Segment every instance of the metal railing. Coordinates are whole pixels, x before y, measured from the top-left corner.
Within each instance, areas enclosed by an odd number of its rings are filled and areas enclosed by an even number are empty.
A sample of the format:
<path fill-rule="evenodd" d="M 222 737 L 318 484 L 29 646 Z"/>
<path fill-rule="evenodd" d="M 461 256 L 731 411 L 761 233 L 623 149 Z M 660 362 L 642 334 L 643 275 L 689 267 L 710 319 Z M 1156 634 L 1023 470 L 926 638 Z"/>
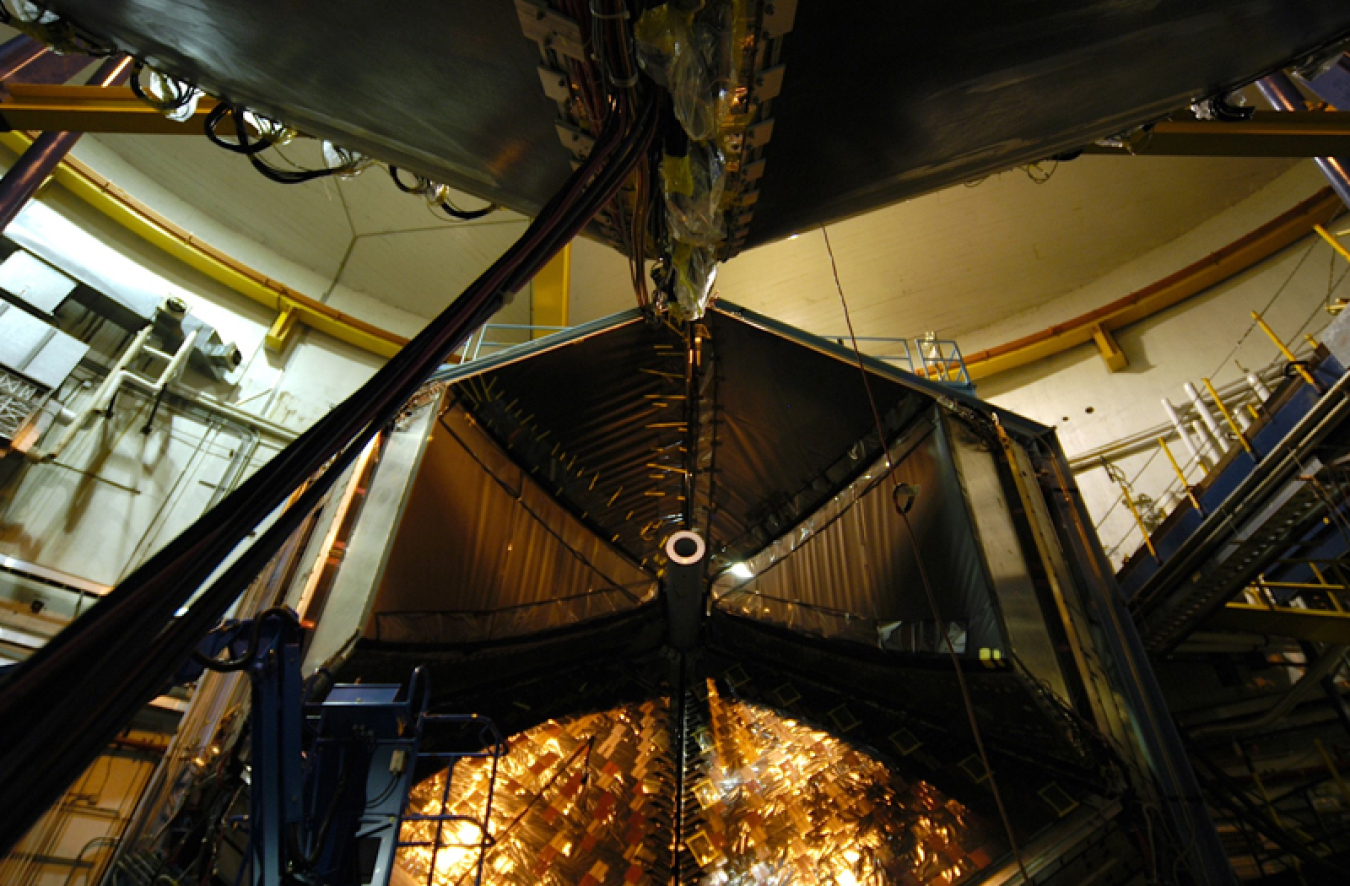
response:
<path fill-rule="evenodd" d="M 473 333 L 463 346 L 455 352 L 459 356 L 461 364 L 471 362 L 509 348 L 526 344 L 570 328 L 565 326 L 550 326 L 523 324 L 495 324 L 489 323 L 481 327 Z"/>
<path fill-rule="evenodd" d="M 923 337 L 913 339 L 867 336 L 854 337 L 837 335 L 825 336 L 842 347 L 851 348 L 855 340 L 865 355 L 883 361 L 912 374 L 942 383 L 970 387 L 972 383 L 958 344 L 955 340 Z"/>
<path fill-rule="evenodd" d="M 1254 322 L 1249 332 L 1259 328 L 1275 345 L 1279 353 L 1269 364 L 1219 388 L 1208 378 L 1203 378 L 1204 393 L 1187 386 L 1190 404 L 1176 407 L 1163 400 L 1172 413 L 1170 422 L 1138 437 L 1142 447 L 1152 435 L 1157 447 L 1131 479 L 1103 453 L 1091 461 L 1075 466 L 1075 474 L 1101 466 L 1121 491 L 1108 509 L 1096 517 L 1095 525 L 1099 532 L 1119 506 L 1130 513 L 1130 523 L 1112 544 L 1102 538 L 1108 556 L 1118 568 L 1135 550 L 1147 548 L 1154 559 L 1159 559 L 1152 542 L 1152 534 L 1175 509 L 1185 507 L 1201 510 L 1195 492 L 1211 472 L 1220 467 L 1234 450 L 1243 450 L 1256 460 L 1261 456 L 1253 451 L 1251 439 L 1263 422 L 1272 418 L 1267 406 L 1271 390 L 1292 369 L 1310 385 L 1312 381 L 1304 362 L 1271 331 L 1259 314 L 1253 312 Z M 1168 467 L 1168 483 L 1155 495 L 1137 493 L 1134 486 L 1160 455 Z M 1169 440 L 1184 447 L 1184 451 L 1172 451 Z M 1317 343 L 1307 336 L 1307 345 L 1312 349 Z M 1133 446 L 1120 454 L 1128 455 Z"/>

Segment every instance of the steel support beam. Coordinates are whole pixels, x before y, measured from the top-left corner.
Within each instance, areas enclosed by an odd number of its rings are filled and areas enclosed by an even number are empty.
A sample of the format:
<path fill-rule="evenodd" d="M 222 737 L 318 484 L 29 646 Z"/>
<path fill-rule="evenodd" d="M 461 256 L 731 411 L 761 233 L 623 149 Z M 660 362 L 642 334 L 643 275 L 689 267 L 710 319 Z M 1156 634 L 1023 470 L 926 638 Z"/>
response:
<path fill-rule="evenodd" d="M 1283 72 L 1276 72 L 1257 82 L 1257 87 L 1269 103 L 1279 111 L 1293 115 L 1306 111 L 1306 103 L 1294 83 Z M 1316 156 L 1315 161 L 1331 185 L 1346 205 L 1350 207 L 1350 167 L 1345 160 L 1338 158 L 1335 150 L 1329 150 Z M 1350 142 L 1341 150 L 1350 157 Z"/>
<path fill-rule="evenodd" d="M 1350 110 L 1350 56 L 1342 54 L 1337 61 L 1320 75 L 1305 81 L 1307 85 L 1319 98 L 1340 110 Z"/>
<path fill-rule="evenodd" d="M 1350 613 L 1281 606 L 1276 607 L 1244 603 L 1229 603 L 1204 622 L 1204 628 L 1250 634 L 1269 635 L 1323 643 L 1350 644 Z"/>
<path fill-rule="evenodd" d="M 1084 149 L 1086 153 L 1098 154 L 1172 156 L 1291 157 L 1327 157 L 1337 153 L 1350 154 L 1350 112 L 1310 112 L 1301 105 L 1292 111 L 1257 111 L 1249 121 L 1178 120 L 1158 122 L 1152 129 L 1135 133 L 1118 147 L 1091 145 Z"/>
<path fill-rule="evenodd" d="M 181 122 L 170 119 L 140 99 L 128 87 L 33 84 L 13 82 L 4 84 L 6 94 L 0 104 L 0 131 L 83 132 L 137 134 L 168 134 L 201 135 L 206 118 L 215 107 L 216 101 L 206 97 L 201 98 L 192 116 Z M 233 122 L 227 117 L 219 127 L 223 134 L 232 134 Z"/>
<path fill-rule="evenodd" d="M 12 77 L 49 51 L 48 47 L 29 36 L 21 34 L 0 46 L 0 81 L 5 81 Z"/>
<path fill-rule="evenodd" d="M 0 232 L 8 226 L 70 151 L 81 136 L 81 132 L 59 132 L 45 132 L 39 136 L 0 180 Z M 100 89 L 118 81 L 131 63 L 130 57 L 113 57 L 100 66 L 91 79 L 91 85 Z"/>

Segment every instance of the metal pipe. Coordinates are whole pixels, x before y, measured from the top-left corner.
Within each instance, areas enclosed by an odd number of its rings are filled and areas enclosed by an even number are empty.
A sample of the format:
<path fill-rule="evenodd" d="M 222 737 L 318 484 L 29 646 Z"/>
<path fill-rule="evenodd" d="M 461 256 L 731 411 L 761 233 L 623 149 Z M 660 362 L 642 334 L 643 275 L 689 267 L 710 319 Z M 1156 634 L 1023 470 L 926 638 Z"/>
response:
<path fill-rule="evenodd" d="M 76 411 L 73 419 L 65 428 L 55 443 L 46 451 L 30 450 L 30 459 L 41 461 L 54 461 L 71 441 L 92 414 L 105 410 L 120 383 L 121 376 L 126 367 L 141 354 L 143 348 L 154 328 L 153 324 L 148 324 L 139 331 L 118 359 L 103 381 L 86 403 Z"/>
<path fill-rule="evenodd" d="M 1225 440 L 1216 418 L 1195 387 L 1191 382 L 1185 382 L 1183 388 L 1196 412 L 1218 448 L 1218 455 L 1222 455 L 1223 451 L 1227 448 Z"/>
<path fill-rule="evenodd" d="M 0 81 L 8 80 L 49 51 L 49 47 L 27 35 L 21 34 L 0 46 Z"/>
<path fill-rule="evenodd" d="M 1180 436 L 1177 426 L 1170 418 L 1159 423 L 1137 431 L 1106 444 L 1073 455 L 1069 461 L 1071 470 L 1077 474 L 1100 467 L 1099 458 L 1103 456 L 1114 459 L 1152 449 L 1158 435 Z M 1245 402 L 1248 397 L 1248 382 L 1244 379 L 1236 379 L 1217 388 L 1227 402 Z M 1192 452 L 1191 459 L 1198 461 L 1196 454 Z"/>
<path fill-rule="evenodd" d="M 1253 448 L 1247 440 L 1241 427 L 1239 427 L 1233 416 L 1214 387 L 1211 380 L 1207 377 L 1202 379 L 1215 404 L 1227 422 L 1231 431 L 1248 454 L 1255 456 Z"/>
<path fill-rule="evenodd" d="M 1298 89 L 1289 77 L 1281 72 L 1276 72 L 1255 83 L 1263 96 L 1275 110 L 1286 111 L 1307 111 L 1307 105 Z M 1313 159 L 1332 187 L 1345 204 L 1350 207 L 1350 163 L 1340 158 L 1321 157 Z"/>
<path fill-rule="evenodd" d="M 1190 426 L 1192 432 L 1200 442 L 1202 453 L 1205 457 L 1208 468 L 1212 468 L 1220 461 L 1222 450 L 1214 441 L 1199 419 L 1191 421 Z"/>
<path fill-rule="evenodd" d="M 1203 467 L 1207 467 L 1206 463 L 1176 409 L 1167 397 L 1161 399 L 1162 404 L 1179 437 L 1190 453 L 1192 458 Z"/>
<path fill-rule="evenodd" d="M 76 132 L 48 132 L 40 135 L 0 180 L 0 232 L 9 226 L 83 134 Z M 117 82 L 133 59 L 124 57 L 107 60 L 90 79 L 88 85 L 107 86 Z"/>

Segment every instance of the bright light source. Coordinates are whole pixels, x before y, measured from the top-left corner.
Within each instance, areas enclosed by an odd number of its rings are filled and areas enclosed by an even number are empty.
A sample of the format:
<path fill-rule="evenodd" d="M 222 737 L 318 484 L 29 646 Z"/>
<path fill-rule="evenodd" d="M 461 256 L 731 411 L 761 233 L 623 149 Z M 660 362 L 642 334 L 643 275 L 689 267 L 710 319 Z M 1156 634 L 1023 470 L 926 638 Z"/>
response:
<path fill-rule="evenodd" d="M 739 562 L 730 567 L 729 573 L 737 577 L 743 579 L 749 579 L 755 576 L 749 565 L 743 562 Z"/>
<path fill-rule="evenodd" d="M 795 240 L 799 238 L 800 234 L 796 233 L 792 233 L 788 238 L 790 241 Z"/>

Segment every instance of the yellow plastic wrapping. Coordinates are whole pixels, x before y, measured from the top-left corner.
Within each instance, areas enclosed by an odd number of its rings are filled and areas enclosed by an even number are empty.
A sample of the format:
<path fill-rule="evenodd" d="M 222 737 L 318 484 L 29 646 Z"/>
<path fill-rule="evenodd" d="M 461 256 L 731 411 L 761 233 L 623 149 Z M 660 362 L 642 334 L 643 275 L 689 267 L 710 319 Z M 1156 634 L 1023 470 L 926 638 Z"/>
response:
<path fill-rule="evenodd" d="M 673 280 L 671 290 L 675 300 L 669 305 L 672 315 L 681 320 L 695 320 L 702 317 L 713 297 L 717 271 L 717 260 L 714 248 L 677 241 L 672 246 L 672 268 Z"/>
<path fill-rule="evenodd" d="M 738 67 L 733 45 L 735 4 L 723 0 L 688 9 L 676 8 L 667 3 L 646 10 L 635 25 L 634 36 L 639 63 L 648 74 L 670 92 L 674 113 L 691 140 L 700 141 L 712 139 L 719 130 L 719 110 L 726 108 L 724 97 Z"/>

